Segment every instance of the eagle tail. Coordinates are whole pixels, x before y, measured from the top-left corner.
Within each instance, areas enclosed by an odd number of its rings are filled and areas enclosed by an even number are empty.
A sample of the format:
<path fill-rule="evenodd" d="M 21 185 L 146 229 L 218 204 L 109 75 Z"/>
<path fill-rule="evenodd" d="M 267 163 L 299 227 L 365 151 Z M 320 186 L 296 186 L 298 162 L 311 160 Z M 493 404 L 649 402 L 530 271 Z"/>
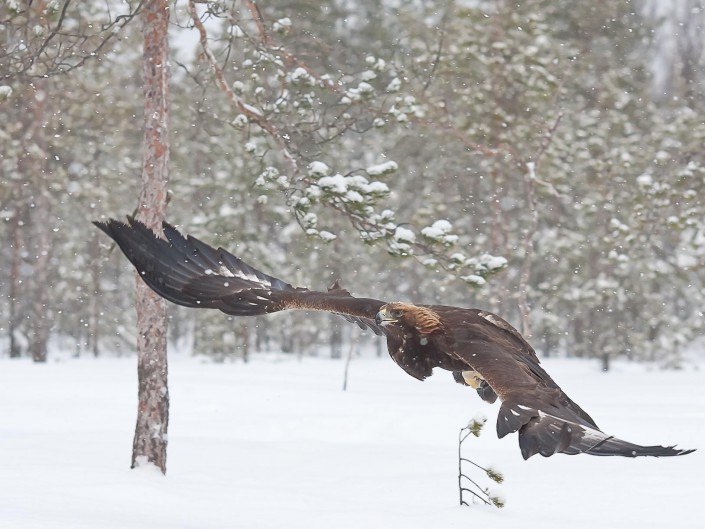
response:
<path fill-rule="evenodd" d="M 536 454 L 548 457 L 556 453 L 574 455 L 583 453 L 592 455 L 605 456 L 639 457 L 643 456 L 660 457 L 680 456 L 694 452 L 696 450 L 679 449 L 673 446 L 643 446 L 631 443 L 606 434 L 600 430 L 584 423 L 577 414 L 575 420 L 567 420 L 529 407 L 504 402 L 500 410 L 497 426 L 498 435 L 500 438 L 512 432 L 519 431 L 519 443 L 522 455 L 525 460 Z"/>
<path fill-rule="evenodd" d="M 603 432 L 579 424 L 567 422 L 553 417 L 535 417 L 519 430 L 519 442 L 522 455 L 525 460 L 537 453 L 547 457 L 557 453 L 562 453 L 570 455 L 583 454 L 602 456 L 643 457 L 641 456 L 664 457 L 687 455 L 695 450 L 679 449 L 673 446 L 642 446 L 608 435 Z"/>
<path fill-rule="evenodd" d="M 164 238 L 159 237 L 143 224 L 129 216 L 126 223 L 111 219 L 105 222 L 93 222 L 96 226 L 113 239 L 150 288 L 166 299 L 179 305 L 195 308 L 227 308 L 226 312 L 235 315 L 259 315 L 280 310 L 275 298 L 277 293 L 297 291 L 292 285 L 255 269 L 221 248 L 216 249 L 191 236 L 184 237 L 170 224 L 163 222 Z"/>

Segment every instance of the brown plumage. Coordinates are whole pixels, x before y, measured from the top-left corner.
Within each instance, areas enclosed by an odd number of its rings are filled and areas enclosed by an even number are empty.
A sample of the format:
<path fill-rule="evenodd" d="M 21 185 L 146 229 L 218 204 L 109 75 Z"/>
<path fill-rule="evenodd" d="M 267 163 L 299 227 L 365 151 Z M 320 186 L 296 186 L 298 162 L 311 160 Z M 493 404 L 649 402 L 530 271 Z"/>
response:
<path fill-rule="evenodd" d="M 184 237 L 171 225 L 163 223 L 164 238 L 157 237 L 139 221 L 129 218 L 127 223 L 112 220 L 94 223 L 115 241 L 149 286 L 166 299 L 186 307 L 219 309 L 227 314 L 242 316 L 260 315 L 285 310 L 319 310 L 333 313 L 385 337 L 391 358 L 411 376 L 423 381 L 436 368 L 452 371 L 457 382 L 473 386 L 481 398 L 491 403 L 498 398 L 502 401 L 497 422 L 497 433 L 500 438 L 518 431 L 521 453 L 525 459 L 537 453 L 547 457 L 555 453 L 657 457 L 683 455 L 693 451 L 660 446 L 642 446 L 626 442 L 603 433 L 589 415 L 566 395 L 541 366 L 533 349 L 509 323 L 487 311 L 446 306 L 390 303 L 374 299 L 354 297 L 337 282 L 325 293 L 297 287 L 255 269 L 221 248 L 215 249 L 191 236 Z"/>

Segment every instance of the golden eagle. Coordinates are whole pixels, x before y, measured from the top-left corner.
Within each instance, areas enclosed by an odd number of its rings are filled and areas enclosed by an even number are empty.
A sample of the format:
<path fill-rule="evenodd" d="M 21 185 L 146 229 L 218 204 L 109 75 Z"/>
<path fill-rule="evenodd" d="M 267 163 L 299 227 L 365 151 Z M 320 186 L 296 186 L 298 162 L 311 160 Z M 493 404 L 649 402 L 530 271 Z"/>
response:
<path fill-rule="evenodd" d="M 159 237 L 137 220 L 129 218 L 127 223 L 111 220 L 94 224 L 114 240 L 150 287 L 167 300 L 186 307 L 219 309 L 227 314 L 238 316 L 254 316 L 292 309 L 325 311 L 333 313 L 385 337 L 391 358 L 408 374 L 420 380 L 430 376 L 435 367 L 451 371 L 457 381 L 474 387 L 482 399 L 492 403 L 498 398 L 502 401 L 496 425 L 498 438 L 517 431 L 522 456 L 526 459 L 536 454 L 550 456 L 556 453 L 635 457 L 640 456 L 677 456 L 693 452 L 672 447 L 635 445 L 603 433 L 589 415 L 566 395 L 541 366 L 533 349 L 515 328 L 501 318 L 487 311 L 438 305 L 417 305 L 406 303 L 389 303 L 375 299 L 354 297 L 337 282 L 326 292 L 298 288 L 255 269 L 221 248 L 216 249 L 191 236 L 184 237 L 171 224 L 163 223 L 164 238 Z"/>

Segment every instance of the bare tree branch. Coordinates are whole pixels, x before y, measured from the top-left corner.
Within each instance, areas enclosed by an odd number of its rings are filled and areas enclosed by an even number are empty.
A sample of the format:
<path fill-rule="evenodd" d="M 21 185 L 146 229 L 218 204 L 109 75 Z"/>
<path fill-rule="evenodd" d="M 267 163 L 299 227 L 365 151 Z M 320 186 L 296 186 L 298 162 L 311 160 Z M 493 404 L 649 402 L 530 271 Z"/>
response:
<path fill-rule="evenodd" d="M 200 36 L 200 42 L 203 53 L 212 70 L 217 84 L 220 89 L 226 96 L 230 102 L 252 122 L 256 124 L 265 131 L 277 144 L 292 170 L 294 175 L 299 174 L 300 170 L 297 161 L 289 150 L 286 140 L 276 127 L 268 121 L 259 110 L 252 106 L 247 104 L 234 92 L 225 79 L 222 68 L 219 65 L 208 44 L 208 36 L 204 26 L 197 13 L 194 0 L 189 0 L 188 6 L 188 10 L 194 25 L 198 31 Z"/>

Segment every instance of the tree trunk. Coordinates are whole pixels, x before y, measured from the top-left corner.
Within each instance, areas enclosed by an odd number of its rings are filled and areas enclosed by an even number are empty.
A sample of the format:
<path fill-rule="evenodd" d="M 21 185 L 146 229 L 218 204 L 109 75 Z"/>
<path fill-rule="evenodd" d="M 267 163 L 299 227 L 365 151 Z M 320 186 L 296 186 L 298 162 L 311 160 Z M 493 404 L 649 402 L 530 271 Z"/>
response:
<path fill-rule="evenodd" d="M 29 249 L 32 268 L 32 275 L 26 293 L 31 296 L 29 306 L 29 352 L 34 362 L 46 362 L 50 322 L 48 307 L 49 303 L 49 256 L 51 248 L 51 241 L 49 228 L 50 218 L 50 202 L 48 194 L 48 177 L 46 132 L 45 121 L 47 113 L 47 85 L 38 81 L 29 87 L 27 98 L 27 107 L 32 110 L 28 115 L 29 120 L 24 147 L 27 155 L 20 163 L 20 171 L 24 174 L 28 187 L 30 205 L 29 210 Z"/>
<path fill-rule="evenodd" d="M 49 265 L 49 255 L 51 243 L 49 235 L 49 200 L 44 189 L 35 188 L 34 203 L 35 207 L 32 215 L 33 239 L 32 248 L 33 270 L 32 279 L 33 287 L 30 313 L 31 317 L 31 332 L 29 348 L 32 359 L 36 362 L 46 362 L 50 322 L 48 311 L 49 299 L 48 269 Z"/>
<path fill-rule="evenodd" d="M 342 358 L 342 330 L 339 323 L 339 317 L 335 315 L 331 314 L 329 318 L 330 324 L 330 337 L 331 359 L 338 359 Z"/>
<path fill-rule="evenodd" d="M 250 351 L 250 341 L 249 337 L 250 333 L 248 324 L 244 322 L 244 317 L 237 326 L 236 330 L 238 337 L 237 343 L 238 341 L 237 349 L 239 349 L 241 357 L 246 364 L 249 361 Z"/>
<path fill-rule="evenodd" d="M 169 98 L 168 45 L 167 35 L 169 16 L 169 3 L 165 0 L 151 0 L 146 3 L 143 11 L 144 23 L 143 31 L 144 41 L 143 69 L 144 81 L 144 120 L 142 188 L 139 200 L 138 217 L 156 233 L 160 233 L 166 206 L 168 177 L 169 137 L 168 102 Z M 138 366 L 139 391 L 138 396 L 138 415 L 133 445 L 132 468 L 149 462 L 157 466 L 166 473 L 166 457 L 169 403 L 167 379 L 168 369 L 166 352 L 167 332 L 166 308 L 163 300 L 138 277 L 136 290 Z"/>
<path fill-rule="evenodd" d="M 90 264 L 90 270 L 93 292 L 89 302 L 88 326 L 87 345 L 95 358 L 99 357 L 100 311 L 100 304 L 98 301 L 101 297 L 101 287 L 100 285 L 101 271 L 100 248 L 98 235 L 96 232 L 89 246 Z"/>
<path fill-rule="evenodd" d="M 15 209 L 14 215 L 11 220 L 10 228 L 11 246 L 11 259 L 9 285 L 9 319 L 8 328 L 10 348 L 10 358 L 19 358 L 22 352 L 16 336 L 19 331 L 20 314 L 19 313 L 19 298 L 21 251 L 22 242 L 21 231 L 21 221 L 22 217 L 21 210 L 19 207 Z"/>
<path fill-rule="evenodd" d="M 255 317 L 255 351 L 257 352 L 270 351 L 270 338 L 268 332 L 268 328 L 261 317 Z"/>
<path fill-rule="evenodd" d="M 531 341 L 532 336 L 529 299 L 530 278 L 532 262 L 534 258 L 534 250 L 533 243 L 539 220 L 536 202 L 535 187 L 535 181 L 536 177 L 535 172 L 536 162 L 528 162 L 524 170 L 523 175 L 525 186 L 529 220 L 523 236 L 523 256 L 520 273 L 518 296 L 518 305 L 521 321 L 522 333 L 527 341 Z"/>
<path fill-rule="evenodd" d="M 606 352 L 603 352 L 601 356 L 601 370 L 604 372 L 608 372 L 610 369 L 610 354 Z"/>

